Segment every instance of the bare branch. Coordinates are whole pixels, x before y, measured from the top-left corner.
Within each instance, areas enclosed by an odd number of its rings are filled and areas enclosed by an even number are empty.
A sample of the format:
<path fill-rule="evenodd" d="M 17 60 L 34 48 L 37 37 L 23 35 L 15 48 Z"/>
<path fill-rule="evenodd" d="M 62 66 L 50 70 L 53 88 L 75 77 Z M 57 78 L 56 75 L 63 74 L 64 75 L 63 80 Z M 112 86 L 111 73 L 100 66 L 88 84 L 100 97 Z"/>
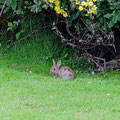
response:
<path fill-rule="evenodd" d="M 8 0 L 5 0 L 5 1 L 2 8 L 0 12 L 0 18 L 2 14 L 6 4 Z"/>
<path fill-rule="evenodd" d="M 74 48 L 78 48 L 79 46 L 72 43 L 67 42 L 67 46 L 68 45 Z"/>
<path fill-rule="evenodd" d="M 65 38 L 62 34 L 62 32 L 60 32 L 60 31 L 55 24 L 53 28 L 54 29 L 56 30 L 56 34 L 59 36 L 60 36 L 61 39 L 65 41 L 67 41 L 69 40 Z"/>
<path fill-rule="evenodd" d="M 81 21 L 82 21 L 89 31 L 91 31 L 91 28 L 85 23 L 81 17 L 79 17 Z"/>
<path fill-rule="evenodd" d="M 105 72 L 106 70 L 106 62 L 104 58 L 96 57 L 92 55 L 87 52 L 85 53 L 87 54 L 82 55 L 87 58 L 96 64 L 96 66 L 104 70 Z M 104 67 L 100 66 L 98 63 L 98 61 L 103 61 L 104 63 Z M 97 63 L 96 61 L 97 59 Z"/>
<path fill-rule="evenodd" d="M 110 30 L 112 34 L 113 40 L 113 47 L 115 52 L 116 52 L 116 48 L 114 44 L 115 40 L 114 34 L 111 28 L 111 26 L 110 28 L 108 23 L 107 23 Z"/>
<path fill-rule="evenodd" d="M 72 34 L 72 33 L 69 28 L 69 24 L 67 18 L 66 21 L 66 29 L 69 34 L 73 39 L 78 40 L 78 38 Z"/>
<path fill-rule="evenodd" d="M 19 40 L 12 43 L 7 46 L 9 49 L 9 47 L 14 45 L 25 39 L 29 37 L 37 31 L 35 31 L 33 32 L 28 35 L 24 37 Z"/>
<path fill-rule="evenodd" d="M 12 43 L 7 46 L 8 48 L 18 43 L 27 38 L 31 36 L 35 33 L 39 31 L 39 29 L 42 29 L 42 28 L 38 28 L 37 30 L 35 30 L 26 36 L 20 39 L 19 40 Z M 45 26 L 45 28 L 44 26 L 43 29 L 49 27 L 47 26 Z"/>

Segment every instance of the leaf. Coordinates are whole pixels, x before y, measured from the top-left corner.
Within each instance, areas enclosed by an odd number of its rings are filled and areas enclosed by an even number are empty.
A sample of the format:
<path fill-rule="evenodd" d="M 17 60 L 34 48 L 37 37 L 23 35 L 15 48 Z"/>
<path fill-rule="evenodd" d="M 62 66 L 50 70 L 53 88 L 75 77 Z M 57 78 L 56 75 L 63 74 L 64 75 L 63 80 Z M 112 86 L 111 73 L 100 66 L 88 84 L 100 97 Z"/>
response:
<path fill-rule="evenodd" d="M 86 19 L 86 24 L 91 25 L 91 23 L 90 19 Z"/>
<path fill-rule="evenodd" d="M 113 0 L 108 0 L 109 3 L 113 2 L 111 1 Z"/>
<path fill-rule="evenodd" d="M 74 27 L 76 28 L 76 32 L 80 31 L 79 30 L 79 25 L 78 24 Z"/>
<path fill-rule="evenodd" d="M 18 40 L 21 33 L 19 31 L 16 35 L 16 39 Z"/>
<path fill-rule="evenodd" d="M 22 2 L 18 2 L 18 9 L 21 10 L 22 4 Z"/>
<path fill-rule="evenodd" d="M 7 6 L 11 6 L 10 5 L 12 2 L 12 0 L 8 0 L 7 2 Z"/>
<path fill-rule="evenodd" d="M 68 53 L 66 53 L 63 57 L 63 58 L 67 58 L 68 57 Z"/>
<path fill-rule="evenodd" d="M 107 14 L 105 15 L 104 16 L 104 17 L 109 19 L 109 18 L 114 15 L 110 14 Z"/>
<path fill-rule="evenodd" d="M 120 9 L 120 5 L 117 6 L 116 9 Z M 120 3 L 119 3 L 120 4 Z"/>
<path fill-rule="evenodd" d="M 116 28 L 120 28 L 120 25 L 118 24 L 115 25 Z"/>
<path fill-rule="evenodd" d="M 76 12 L 78 13 L 72 15 L 71 18 L 72 21 L 76 20 L 79 16 L 80 15 L 80 11 Z"/>
<path fill-rule="evenodd" d="M 120 21 L 120 14 L 117 15 L 117 20 Z"/>
<path fill-rule="evenodd" d="M 12 22 L 8 22 L 8 27 L 12 27 L 13 25 L 13 23 Z"/>
<path fill-rule="evenodd" d="M 2 6 L 4 5 L 0 5 L 0 8 L 4 7 Z"/>
<path fill-rule="evenodd" d="M 116 17 L 114 14 L 114 18 L 113 16 L 112 21 L 114 21 L 114 23 L 117 23 L 118 18 L 116 14 Z"/>
<path fill-rule="evenodd" d="M 18 40 L 20 36 L 24 31 L 25 30 L 22 30 L 16 34 L 16 39 Z"/>
<path fill-rule="evenodd" d="M 39 2 L 36 0 L 34 0 L 34 3 L 37 4 Z"/>
<path fill-rule="evenodd" d="M 6 13 L 9 9 L 9 7 L 6 7 L 3 12 L 4 13 Z"/>
<path fill-rule="evenodd" d="M 17 6 L 17 1 L 15 0 L 13 2 L 12 0 L 11 6 L 13 10 L 15 10 Z"/>
<path fill-rule="evenodd" d="M 116 9 L 116 6 L 115 5 L 111 5 L 110 8 L 112 10 Z"/>
<path fill-rule="evenodd" d="M 104 19 L 103 21 L 104 17 L 99 17 L 100 24 L 101 23 L 103 23 Z"/>
<path fill-rule="evenodd" d="M 6 30 L 13 30 L 14 26 L 12 22 L 8 22 L 8 29 Z"/>
<path fill-rule="evenodd" d="M 110 28 L 114 26 L 115 23 L 112 19 L 109 24 L 109 26 Z"/>

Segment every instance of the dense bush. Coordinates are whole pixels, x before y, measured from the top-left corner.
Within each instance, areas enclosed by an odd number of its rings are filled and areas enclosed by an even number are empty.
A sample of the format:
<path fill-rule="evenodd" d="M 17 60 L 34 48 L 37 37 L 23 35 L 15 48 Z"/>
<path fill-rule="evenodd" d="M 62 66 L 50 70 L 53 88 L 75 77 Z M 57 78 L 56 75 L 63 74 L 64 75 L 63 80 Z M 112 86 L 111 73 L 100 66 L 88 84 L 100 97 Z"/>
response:
<path fill-rule="evenodd" d="M 90 1 L 91 0 L 86 0 L 89 2 L 81 1 L 81 2 L 77 0 L 64 1 L 56 0 L 32 0 L 28 1 L 10 0 L 1 0 L 0 2 L 0 6 L 1 10 L 3 7 L 3 12 L 0 14 L 2 14 L 1 19 L 2 24 L 4 21 L 4 25 L 1 25 L 6 28 L 7 28 L 8 32 L 9 30 L 13 31 L 19 27 L 19 25 L 23 23 L 24 22 L 23 19 L 31 12 L 32 15 L 32 12 L 37 14 L 38 16 L 38 13 L 43 12 L 43 8 L 44 9 L 48 11 L 51 11 L 52 13 L 56 12 L 56 14 L 62 17 L 66 18 L 71 16 L 71 12 L 75 11 L 78 12 L 80 11 L 87 16 L 90 14 L 95 14 L 97 13 L 96 9 L 98 8 L 94 5 L 94 2 L 96 2 L 96 0 Z M 16 34 L 16 38 L 18 39 L 20 35 L 21 34 L 25 31 L 22 30 L 17 33 Z"/>
<path fill-rule="evenodd" d="M 62 17 L 68 19 L 69 23 L 69 26 L 71 26 L 72 22 L 76 20 L 80 17 L 82 17 L 82 18 L 87 25 L 95 24 L 101 27 L 105 30 L 114 26 L 114 27 L 119 28 L 120 16 L 120 2 L 116 0 L 98 0 L 100 1 L 94 0 L 52 0 L 32 0 L 26 1 L 12 0 L 8 0 L 7 3 L 5 0 L 1 0 L 0 3 L 0 8 L 2 9 L 5 2 L 6 2 L 6 7 L 4 9 L 1 18 L 1 23 L 4 23 L 4 27 L 7 27 L 7 30 L 12 30 L 17 29 L 17 26 L 23 22 L 22 19 L 25 18 L 30 11 L 34 13 L 38 13 L 43 12 L 43 8 L 44 9 L 47 11 L 51 11 L 51 13 L 54 13 L 54 11 L 56 12 L 56 16 L 61 18 Z M 22 31 L 21 31 L 17 34 L 17 38 L 22 33 L 24 32 Z M 76 30 L 78 30 L 78 26 L 76 23 Z M 64 20 L 65 23 L 65 19 Z"/>

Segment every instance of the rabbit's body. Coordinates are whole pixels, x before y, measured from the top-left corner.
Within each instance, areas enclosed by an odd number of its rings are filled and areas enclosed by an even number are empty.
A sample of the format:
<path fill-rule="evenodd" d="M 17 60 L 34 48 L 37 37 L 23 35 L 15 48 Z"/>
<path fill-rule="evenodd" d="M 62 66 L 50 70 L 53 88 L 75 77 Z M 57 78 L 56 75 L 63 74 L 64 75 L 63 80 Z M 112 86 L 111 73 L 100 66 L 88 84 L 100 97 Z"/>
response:
<path fill-rule="evenodd" d="M 72 69 L 66 66 L 64 66 L 60 68 L 59 71 L 59 77 L 67 79 L 74 79 L 75 78 L 75 74 Z"/>
<path fill-rule="evenodd" d="M 53 65 L 50 71 L 50 73 L 56 77 L 56 78 L 61 77 L 59 78 L 70 79 L 74 79 L 76 77 L 74 71 L 70 68 L 66 66 L 60 67 L 61 63 L 61 60 L 59 60 L 57 64 L 56 64 L 54 60 L 53 61 Z"/>

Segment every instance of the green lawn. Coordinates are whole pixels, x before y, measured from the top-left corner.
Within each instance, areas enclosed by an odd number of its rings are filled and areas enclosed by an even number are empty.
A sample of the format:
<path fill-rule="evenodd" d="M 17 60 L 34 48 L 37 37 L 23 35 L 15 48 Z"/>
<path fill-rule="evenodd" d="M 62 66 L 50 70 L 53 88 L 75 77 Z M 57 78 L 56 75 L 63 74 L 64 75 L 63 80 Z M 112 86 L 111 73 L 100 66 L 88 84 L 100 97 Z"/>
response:
<path fill-rule="evenodd" d="M 54 56 L 54 50 L 51 46 L 47 49 L 48 46 L 44 47 L 39 44 L 35 42 L 31 44 L 30 42 L 25 43 L 21 46 L 18 45 L 7 50 L 3 49 L 0 55 L 0 120 L 120 120 L 120 73 L 113 71 L 104 73 L 101 77 L 97 75 L 90 75 L 86 72 L 77 70 L 77 78 L 74 80 L 55 79 L 54 77 L 49 74 L 49 70 L 52 65 L 52 56 Z M 42 35 L 43 38 L 46 38 L 46 36 Z M 48 59 L 45 58 L 48 57 Z"/>
<path fill-rule="evenodd" d="M 31 72 L 15 68 L 8 66 L 9 62 L 7 63 L 1 59 L 0 78 L 0 120 L 120 120 L 120 88 L 119 73 L 115 72 L 105 73 L 101 78 L 96 75 L 91 76 L 86 73 L 82 73 L 74 80 L 55 79 L 51 75 L 47 74 Z"/>

